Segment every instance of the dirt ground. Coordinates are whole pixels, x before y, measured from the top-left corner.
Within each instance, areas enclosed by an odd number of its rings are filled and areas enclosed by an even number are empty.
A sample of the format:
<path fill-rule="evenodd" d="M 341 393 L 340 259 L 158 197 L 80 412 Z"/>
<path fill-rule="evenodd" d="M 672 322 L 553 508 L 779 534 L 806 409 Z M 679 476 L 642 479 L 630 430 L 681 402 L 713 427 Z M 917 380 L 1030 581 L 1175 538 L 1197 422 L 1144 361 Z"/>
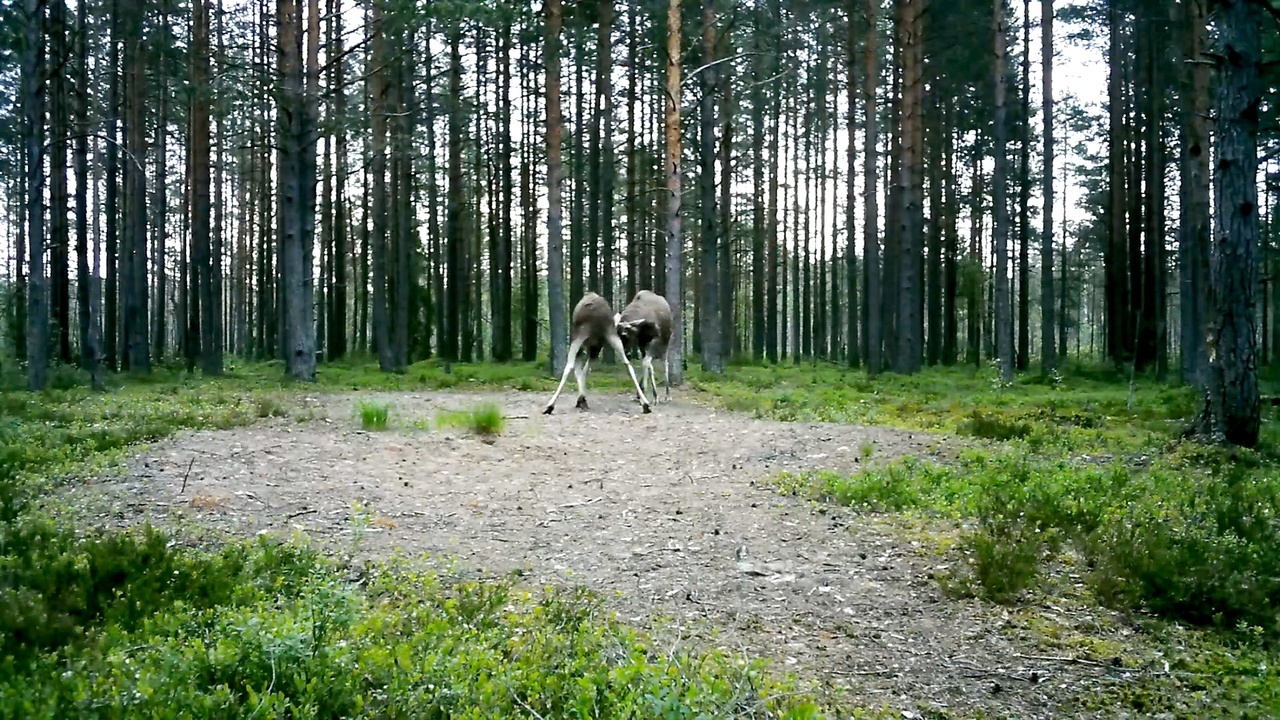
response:
<path fill-rule="evenodd" d="M 909 539 L 892 521 L 780 496 L 765 481 L 780 470 L 849 469 L 898 456 L 946 454 L 955 443 L 928 434 L 862 427 L 761 421 L 679 400 L 644 416 L 627 396 L 593 394 L 591 411 L 578 411 L 568 391 L 551 417 L 538 414 L 546 397 L 532 394 L 373 393 L 323 396 L 304 401 L 306 419 L 282 419 L 248 428 L 190 433 L 155 445 L 132 461 L 126 474 L 92 482 L 109 509 L 100 518 L 112 524 L 189 522 L 238 534 L 301 531 L 321 540 L 351 542 L 356 502 L 371 515 L 363 542 L 369 552 L 455 558 L 462 567 L 499 573 L 520 569 L 529 585 L 581 583 L 601 592 L 622 620 L 677 642 L 706 643 L 776 660 L 780 666 L 871 705 L 889 704 L 910 719 L 926 708 L 1020 718 L 1082 716 L 1069 699 L 1083 689 L 1124 681 L 1110 668 L 1055 659 L 1016 637 L 1002 608 L 978 601 L 945 598 L 931 575 L 957 559 Z M 456 430 L 418 429 L 413 421 L 428 421 L 441 409 L 467 407 L 479 401 L 497 401 L 509 417 L 506 433 L 491 444 Z M 393 428 L 385 432 L 363 432 L 353 417 L 359 399 L 390 402 Z"/>

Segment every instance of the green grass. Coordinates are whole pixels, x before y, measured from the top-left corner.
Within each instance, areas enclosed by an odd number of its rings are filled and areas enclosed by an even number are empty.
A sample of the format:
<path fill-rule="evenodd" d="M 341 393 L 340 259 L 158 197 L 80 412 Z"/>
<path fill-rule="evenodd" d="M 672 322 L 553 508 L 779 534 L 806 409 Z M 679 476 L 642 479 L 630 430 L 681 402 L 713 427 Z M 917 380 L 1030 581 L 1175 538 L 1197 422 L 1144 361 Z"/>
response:
<path fill-rule="evenodd" d="M 44 503 L 57 478 L 107 468 L 135 446 L 186 429 L 232 427 L 286 414 L 292 385 L 272 377 L 272 365 L 233 369 L 224 379 L 198 380 L 162 369 L 153 377 L 134 382 L 112 376 L 110 394 L 84 390 L 74 371 L 58 371 L 59 387 L 36 395 L 0 386 L 0 718 L 338 717 L 822 717 L 810 695 L 757 663 L 721 651 L 667 650 L 613 620 L 590 592 L 523 589 L 509 580 L 466 581 L 439 577 L 396 564 L 361 570 L 326 558 L 301 541 L 260 538 L 211 551 L 184 545 L 183 539 L 147 527 L 124 531 L 87 529 L 66 503 Z M 494 408 L 476 408 L 469 422 L 484 432 L 501 431 L 502 415 Z"/>
<path fill-rule="evenodd" d="M 363 429 L 369 431 L 383 431 L 387 429 L 390 415 L 390 406 L 385 403 L 376 403 L 362 400 L 357 406 L 357 413 Z"/>
<path fill-rule="evenodd" d="M 440 412 L 437 418 L 437 425 L 442 428 L 454 428 L 461 429 L 481 437 L 496 437 L 504 431 L 506 421 L 501 409 L 498 405 L 491 403 L 483 403 L 464 410 L 447 410 Z"/>
<path fill-rule="evenodd" d="M 144 379 L 109 378 L 111 393 L 91 393 L 78 370 L 56 369 L 48 392 L 32 395 L 14 390 L 17 378 L 0 376 L 0 717 L 167 717 L 179 706 L 193 717 L 376 716 L 602 716 L 810 716 L 810 700 L 760 666 L 718 653 L 663 654 L 651 641 L 611 621 L 589 594 L 526 591 L 509 582 L 449 580 L 391 565 L 361 576 L 292 541 L 239 543 L 215 552 L 186 548 L 178 539 L 155 531 L 87 532 L 43 505 L 43 492 L 60 476 L 108 467 L 132 447 L 185 429 L 230 427 L 288 414 L 294 386 L 275 362 L 236 365 L 220 380 L 198 380 L 165 368 Z M 1131 406 L 1128 379 L 1103 368 L 1071 367 L 1056 381 L 1024 376 L 1009 387 L 996 382 L 990 368 L 932 369 L 910 378 L 807 366 L 733 366 L 724 375 L 686 374 L 695 397 L 765 419 L 873 424 L 958 435 L 972 446 L 943 465 L 916 459 L 885 460 L 869 441 L 857 451 L 878 466 L 856 475 L 814 472 L 778 477 L 779 490 L 872 512 L 918 519 L 964 559 L 939 578 L 948 592 L 986 596 L 1032 616 L 1067 592 L 1084 610 L 1096 602 L 1123 610 L 1170 666 L 1080 700 L 1082 707 L 1186 717 L 1280 713 L 1280 430 L 1266 417 L 1263 446 L 1256 451 L 1224 451 L 1174 439 L 1200 401 L 1193 392 L 1139 376 Z M 555 385 L 541 364 L 480 365 L 417 363 L 401 374 L 384 374 L 364 360 L 322 367 L 309 391 L 518 390 L 549 393 Z M 504 431 L 501 409 L 491 404 L 437 417 L 436 422 L 488 437 Z M 603 391 L 626 391 L 630 383 L 621 366 L 602 366 L 592 382 Z M 1051 651 L 1092 657 L 1110 641 L 1084 636 Z"/>

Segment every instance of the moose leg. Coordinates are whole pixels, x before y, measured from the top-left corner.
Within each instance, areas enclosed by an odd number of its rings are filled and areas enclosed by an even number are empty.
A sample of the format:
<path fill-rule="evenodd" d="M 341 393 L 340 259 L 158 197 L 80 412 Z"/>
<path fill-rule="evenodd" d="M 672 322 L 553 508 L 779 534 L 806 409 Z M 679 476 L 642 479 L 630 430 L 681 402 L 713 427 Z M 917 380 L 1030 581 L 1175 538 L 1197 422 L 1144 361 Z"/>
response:
<path fill-rule="evenodd" d="M 626 366 L 631 379 L 636 389 L 638 397 L 641 403 L 643 413 L 650 413 L 651 409 L 650 404 L 641 388 L 632 364 L 626 355 L 625 350 L 620 338 L 616 334 L 612 334 L 608 340 L 610 345 L 618 356 L 622 358 Z"/>
<path fill-rule="evenodd" d="M 544 409 L 543 414 L 552 414 L 556 402 L 575 366 L 577 357 L 583 343 L 583 339 L 574 339 L 570 345 L 566 362 L 558 387 Z"/>

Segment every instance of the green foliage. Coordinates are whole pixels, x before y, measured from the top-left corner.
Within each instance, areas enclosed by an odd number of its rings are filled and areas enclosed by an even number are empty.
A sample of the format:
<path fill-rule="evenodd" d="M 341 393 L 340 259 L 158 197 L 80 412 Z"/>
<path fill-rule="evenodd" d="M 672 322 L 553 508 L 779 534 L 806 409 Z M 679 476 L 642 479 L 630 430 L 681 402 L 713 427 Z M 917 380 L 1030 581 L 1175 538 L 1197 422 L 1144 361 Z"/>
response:
<path fill-rule="evenodd" d="M 483 403 L 462 411 L 450 410 L 442 411 L 437 418 L 438 426 L 444 428 L 458 428 L 482 437 L 495 437 L 503 432 L 505 425 L 505 418 L 500 407 L 493 403 Z"/>
<path fill-rule="evenodd" d="M 506 581 L 460 582 L 389 567 L 377 570 L 365 589 L 344 579 L 344 573 L 312 553 L 262 540 L 230 547 L 217 557 L 190 550 L 167 550 L 168 562 L 183 571 L 201 569 L 209 577 L 188 593 L 176 579 L 165 592 L 145 592 L 135 603 L 137 617 L 102 617 L 94 626 L 93 639 L 61 652 L 11 657 L 0 663 L 0 717 L 52 718 L 88 712 L 103 718 L 163 718 L 180 708 L 184 717 L 477 717 L 696 717 L 820 717 L 814 704 L 767 677 L 760 663 L 741 664 L 727 654 L 655 653 L 644 638 L 606 618 L 596 599 L 579 591 L 524 593 Z"/>
<path fill-rule="evenodd" d="M 4 502 L 0 525 L 0 718 L 453 717 L 821 717 L 816 705 L 790 685 L 770 679 L 764 665 L 717 652 L 681 651 L 663 655 L 649 640 L 606 617 L 597 599 L 578 590 L 529 594 L 508 581 L 456 582 L 387 565 L 354 581 L 351 569 L 335 565 L 304 544 L 266 539 L 231 544 L 218 552 L 189 548 L 150 526 L 128 531 L 86 531 L 40 510 L 40 497 L 50 475 L 82 470 L 118 456 L 131 443 L 153 440 L 184 428 L 225 427 L 283 413 L 278 383 L 233 373 L 232 379 L 205 381 L 182 378 L 136 383 L 105 396 L 74 388 L 38 394 L 0 391 L 0 497 Z M 469 410 L 468 422 L 485 432 L 501 432 L 502 416 L 496 405 Z"/>
<path fill-rule="evenodd" d="M 390 408 L 389 404 L 361 401 L 357 406 L 357 413 L 363 429 L 371 431 L 383 431 L 387 429 L 389 420 Z"/>

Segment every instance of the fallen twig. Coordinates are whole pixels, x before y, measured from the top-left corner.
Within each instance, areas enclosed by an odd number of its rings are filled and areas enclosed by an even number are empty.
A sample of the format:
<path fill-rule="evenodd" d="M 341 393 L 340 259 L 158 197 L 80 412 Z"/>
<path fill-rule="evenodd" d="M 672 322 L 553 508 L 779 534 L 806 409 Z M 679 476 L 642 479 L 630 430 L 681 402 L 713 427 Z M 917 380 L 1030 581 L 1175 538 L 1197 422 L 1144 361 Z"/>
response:
<path fill-rule="evenodd" d="M 193 466 L 195 458 L 192 457 L 184 475 L 179 495 L 183 494 L 185 491 L 191 470 Z"/>
<path fill-rule="evenodd" d="M 1014 656 L 1022 659 L 1055 662 L 1063 662 L 1080 664 L 1098 667 L 1106 667 L 1108 666 L 1104 663 L 1071 656 L 1052 656 L 1030 655 L 1017 653 L 1013 653 Z"/>
<path fill-rule="evenodd" d="M 309 508 L 311 509 L 306 509 L 289 514 L 285 519 L 293 519 L 301 516 L 318 512 L 318 510 L 314 508 Z"/>
<path fill-rule="evenodd" d="M 603 496 L 599 496 L 586 501 L 577 501 L 566 503 L 559 505 L 561 509 L 592 505 L 604 499 Z"/>

